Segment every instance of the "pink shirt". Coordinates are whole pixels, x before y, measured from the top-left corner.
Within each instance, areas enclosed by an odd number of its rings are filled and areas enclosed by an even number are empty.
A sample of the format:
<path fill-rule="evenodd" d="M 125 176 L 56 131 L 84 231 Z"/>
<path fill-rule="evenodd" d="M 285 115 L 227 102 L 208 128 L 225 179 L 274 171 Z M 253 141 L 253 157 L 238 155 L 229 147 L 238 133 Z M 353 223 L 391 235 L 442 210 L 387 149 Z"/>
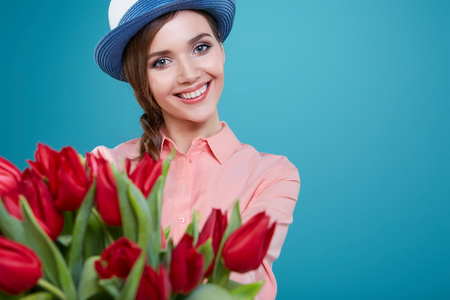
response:
<path fill-rule="evenodd" d="M 278 258 L 290 224 L 293 220 L 293 213 L 300 187 L 300 181 L 298 171 L 293 164 L 288 161 L 286 157 L 268 154 L 260 153 L 250 146 L 240 143 L 226 123 L 222 122 L 223 129 L 214 136 L 207 138 L 197 138 L 193 140 L 192 145 L 186 155 L 177 150 L 170 167 L 165 187 L 162 212 L 162 227 L 171 226 L 171 233 L 175 244 L 180 240 L 192 218 L 192 211 L 200 211 L 200 223 L 198 228 L 202 228 L 213 207 L 230 213 L 235 202 L 239 197 L 243 223 L 259 212 L 265 211 L 277 225 L 269 250 L 262 264 L 257 270 L 244 274 L 232 273 L 231 278 L 237 282 L 248 283 L 265 279 L 265 284 L 258 295 L 257 300 L 275 299 L 277 287 L 274 275 L 272 271 L 272 264 Z M 134 158 L 139 156 L 139 139 L 135 139 L 109 149 L 101 145 L 92 151 L 100 153 L 107 159 L 121 166 L 123 157 Z M 161 148 L 161 158 L 165 159 L 176 145 L 168 138 L 163 135 L 163 140 Z"/>

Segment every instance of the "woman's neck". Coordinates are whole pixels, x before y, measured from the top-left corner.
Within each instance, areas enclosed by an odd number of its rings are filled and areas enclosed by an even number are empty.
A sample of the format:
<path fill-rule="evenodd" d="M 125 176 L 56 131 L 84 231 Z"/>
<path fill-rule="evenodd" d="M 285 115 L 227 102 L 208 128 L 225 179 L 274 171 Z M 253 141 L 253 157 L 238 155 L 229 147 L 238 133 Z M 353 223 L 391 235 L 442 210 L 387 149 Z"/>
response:
<path fill-rule="evenodd" d="M 185 121 L 186 122 L 170 122 L 169 120 L 165 120 L 164 124 L 161 127 L 161 129 L 165 135 L 169 138 L 176 144 L 178 151 L 186 154 L 190 148 L 193 140 L 198 137 L 207 138 L 214 135 L 222 129 L 222 126 L 219 118 L 217 114 L 217 118 L 213 118 L 208 120 L 207 122 L 201 123 Z"/>

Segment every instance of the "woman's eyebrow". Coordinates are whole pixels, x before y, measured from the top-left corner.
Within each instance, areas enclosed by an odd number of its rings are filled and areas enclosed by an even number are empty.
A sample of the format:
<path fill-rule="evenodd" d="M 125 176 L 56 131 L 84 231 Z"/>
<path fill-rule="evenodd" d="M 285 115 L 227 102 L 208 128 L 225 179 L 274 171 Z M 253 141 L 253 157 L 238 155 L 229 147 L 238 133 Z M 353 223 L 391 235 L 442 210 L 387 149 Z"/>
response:
<path fill-rule="evenodd" d="M 164 56 L 169 54 L 172 52 L 169 50 L 164 50 L 156 52 L 155 52 L 148 55 L 147 60 L 149 60 L 154 56 Z M 189 44 L 193 44 L 200 40 L 201 39 L 206 36 L 212 37 L 210 34 L 206 33 L 202 33 L 194 37 L 188 41 Z"/>
<path fill-rule="evenodd" d="M 156 56 L 164 56 L 169 54 L 172 52 L 169 50 L 162 50 L 164 51 L 160 51 L 152 53 L 148 55 L 147 60 L 150 60 L 151 57 Z"/>
<path fill-rule="evenodd" d="M 189 40 L 190 45 L 191 44 L 194 44 L 195 43 L 201 39 L 206 36 L 208 36 L 212 38 L 210 34 L 206 33 L 202 33 L 198 35 Z"/>

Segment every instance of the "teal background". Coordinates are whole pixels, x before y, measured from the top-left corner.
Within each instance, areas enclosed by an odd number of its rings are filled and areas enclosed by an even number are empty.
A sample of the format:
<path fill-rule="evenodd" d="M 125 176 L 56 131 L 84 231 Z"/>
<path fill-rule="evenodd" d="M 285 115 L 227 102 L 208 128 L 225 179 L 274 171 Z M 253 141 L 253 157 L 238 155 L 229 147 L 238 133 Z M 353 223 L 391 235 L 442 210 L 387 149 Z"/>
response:
<path fill-rule="evenodd" d="M 226 43 L 226 82 L 220 105 L 220 118 L 226 120 L 241 141 L 252 145 L 260 151 L 285 155 L 299 168 L 302 186 L 292 225 L 280 257 L 274 266 L 279 288 L 278 299 L 450 299 L 450 145 L 449 141 L 450 83 L 450 1 L 377 0 L 367 1 L 238 0 L 234 28 Z M 0 5 L 1 66 L 0 79 L 0 154 L 22 168 L 26 166 L 25 159 L 31 159 L 38 140 L 58 149 L 70 144 L 83 153 L 101 144 L 111 147 L 141 134 L 138 120 L 141 112 L 127 84 L 117 82 L 100 71 L 93 60 L 93 50 L 97 42 L 108 30 L 107 14 L 108 0 L 48 1 L 2 1 Z"/>

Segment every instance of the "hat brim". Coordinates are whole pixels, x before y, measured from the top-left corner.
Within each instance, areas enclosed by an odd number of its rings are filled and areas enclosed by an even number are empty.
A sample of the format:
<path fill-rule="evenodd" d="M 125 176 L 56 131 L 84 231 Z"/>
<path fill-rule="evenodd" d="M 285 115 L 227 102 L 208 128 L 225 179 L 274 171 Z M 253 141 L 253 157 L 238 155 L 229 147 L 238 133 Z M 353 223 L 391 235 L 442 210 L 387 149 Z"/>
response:
<path fill-rule="evenodd" d="M 146 25 L 157 18 L 169 12 L 180 10 L 202 10 L 211 14 L 216 21 L 223 41 L 227 38 L 232 28 L 235 12 L 235 0 L 218 0 L 214 1 L 208 0 L 180 0 L 176 1 L 158 0 L 156 1 L 138 1 L 128 10 L 117 27 L 112 30 L 103 37 L 96 46 L 94 54 L 96 62 L 103 71 L 114 78 L 123 81 L 127 81 L 123 72 L 122 65 L 122 55 L 125 48 L 131 38 Z"/>

